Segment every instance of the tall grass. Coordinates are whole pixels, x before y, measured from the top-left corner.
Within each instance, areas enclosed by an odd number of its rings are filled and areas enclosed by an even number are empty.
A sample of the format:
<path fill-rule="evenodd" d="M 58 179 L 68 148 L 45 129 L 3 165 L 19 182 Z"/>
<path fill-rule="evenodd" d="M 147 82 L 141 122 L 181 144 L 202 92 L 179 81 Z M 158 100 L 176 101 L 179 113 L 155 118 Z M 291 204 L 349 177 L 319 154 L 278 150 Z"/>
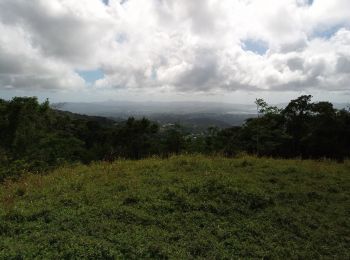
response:
<path fill-rule="evenodd" d="M 340 164 L 330 161 L 279 160 L 244 156 L 234 159 L 193 155 L 181 155 L 166 159 L 152 158 L 139 161 L 121 160 L 111 163 L 94 163 L 90 165 L 65 166 L 47 175 L 28 174 L 15 181 L 7 181 L 0 186 L 0 258 L 89 258 L 93 259 L 132 258 L 256 258 L 326 258 L 349 259 L 349 243 L 350 161 Z"/>

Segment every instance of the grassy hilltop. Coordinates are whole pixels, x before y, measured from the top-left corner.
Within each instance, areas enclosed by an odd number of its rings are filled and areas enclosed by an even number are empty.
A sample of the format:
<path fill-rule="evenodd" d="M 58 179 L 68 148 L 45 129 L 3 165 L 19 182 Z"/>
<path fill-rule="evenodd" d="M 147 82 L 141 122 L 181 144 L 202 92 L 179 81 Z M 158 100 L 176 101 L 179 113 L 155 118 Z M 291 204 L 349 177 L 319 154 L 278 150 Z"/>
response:
<path fill-rule="evenodd" d="M 117 161 L 113 163 L 98 163 L 90 165 L 61 168 L 45 176 L 27 175 L 17 181 L 0 184 L 0 258 L 91 258 L 176 258 L 180 259 L 195 258 L 299 258 L 310 259 L 325 258 L 348 259 L 350 242 L 349 204 L 350 200 L 350 161 L 340 164 L 327 161 L 320 162 L 310 161 L 260 159 L 250 157 L 235 159 L 226 159 L 218 157 L 188 156 L 178 156 L 167 159 L 147 159 L 139 161 Z"/>

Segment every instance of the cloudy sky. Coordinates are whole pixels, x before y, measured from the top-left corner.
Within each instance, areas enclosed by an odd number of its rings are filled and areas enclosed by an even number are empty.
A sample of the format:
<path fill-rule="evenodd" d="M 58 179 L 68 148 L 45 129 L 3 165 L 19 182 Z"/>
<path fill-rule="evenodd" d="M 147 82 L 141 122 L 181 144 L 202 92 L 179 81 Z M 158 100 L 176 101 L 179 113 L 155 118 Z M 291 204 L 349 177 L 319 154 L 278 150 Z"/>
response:
<path fill-rule="evenodd" d="M 5 98 L 21 95 L 34 95 L 55 101 L 134 100 L 182 100 L 221 101 L 239 103 L 250 103 L 257 97 L 263 97 L 272 102 L 283 102 L 302 94 L 311 93 L 317 99 L 345 102 L 350 100 L 350 0 L 111 0 L 0 0 L 0 97 Z"/>

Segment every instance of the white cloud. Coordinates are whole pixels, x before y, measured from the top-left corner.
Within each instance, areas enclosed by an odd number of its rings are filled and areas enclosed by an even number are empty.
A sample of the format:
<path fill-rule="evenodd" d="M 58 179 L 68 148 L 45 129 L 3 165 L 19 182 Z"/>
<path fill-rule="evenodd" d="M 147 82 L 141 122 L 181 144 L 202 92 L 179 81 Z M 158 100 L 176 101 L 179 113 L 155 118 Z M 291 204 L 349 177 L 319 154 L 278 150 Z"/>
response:
<path fill-rule="evenodd" d="M 20 27 L 16 27 L 3 25 L 0 24 L 0 47 L 0 87 L 7 88 L 11 88 L 54 89 L 76 89 L 84 87 L 84 81 L 72 71 L 70 67 L 61 62 L 43 56 L 39 50 L 30 44 L 30 35 Z"/>
<path fill-rule="evenodd" d="M 130 0 L 126 1 L 110 0 L 107 6 L 100 0 L 31 0 L 0 0 L 0 81 L 0 88 L 65 89 L 86 88 L 87 83 L 74 71 L 83 70 L 102 69 L 106 77 L 97 81 L 93 87 L 101 92 L 105 89 L 156 89 L 177 92 L 225 92 L 234 90 L 247 91 L 257 90 L 270 91 L 287 91 L 311 89 L 329 91 L 344 91 L 350 89 L 350 0 L 314 0 L 311 6 L 308 0 L 176 0 Z M 265 43 L 268 50 L 264 56 L 243 47 L 246 40 Z M 323 35 L 322 32 L 332 30 L 339 29 L 334 35 Z"/>

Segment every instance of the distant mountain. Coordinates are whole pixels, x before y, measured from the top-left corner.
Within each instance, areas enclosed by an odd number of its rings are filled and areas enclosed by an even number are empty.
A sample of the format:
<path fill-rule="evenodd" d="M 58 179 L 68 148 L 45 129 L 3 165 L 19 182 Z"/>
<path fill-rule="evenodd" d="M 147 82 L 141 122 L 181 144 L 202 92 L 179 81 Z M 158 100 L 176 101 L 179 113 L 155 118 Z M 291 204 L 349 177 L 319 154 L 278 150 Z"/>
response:
<path fill-rule="evenodd" d="M 88 103 L 80 102 L 69 102 L 52 104 L 53 108 L 58 110 L 67 111 L 78 114 L 91 116 L 104 117 L 117 121 L 124 120 L 132 116 L 136 118 L 146 117 L 161 124 L 174 123 L 178 123 L 196 130 L 201 131 L 211 126 L 216 126 L 220 128 L 224 128 L 232 126 L 240 126 L 249 118 L 256 117 L 256 108 L 254 104 L 250 105 L 242 104 L 236 104 L 212 102 L 143 102 L 121 101 L 107 101 L 103 102 L 92 102 Z M 342 103 L 335 103 L 334 107 L 338 109 L 346 108 L 350 104 Z M 276 105 L 281 108 L 285 107 L 287 103 L 281 103 Z"/>
<path fill-rule="evenodd" d="M 247 118 L 256 117 L 252 114 L 231 114 L 209 113 L 190 113 L 188 114 L 154 114 L 149 116 L 150 119 L 157 122 L 162 125 L 162 124 L 173 123 L 178 123 L 183 126 L 191 128 L 195 131 L 195 130 L 200 131 L 205 130 L 209 127 L 213 126 L 221 128 L 227 128 L 233 126 L 239 126 L 243 124 Z"/>
<path fill-rule="evenodd" d="M 82 113 L 90 115 L 102 115 L 104 116 L 112 114 L 113 115 L 117 114 L 126 115 L 146 115 L 158 113 L 183 114 L 194 113 L 227 113 L 244 114 L 255 113 L 255 106 L 253 105 L 220 103 L 204 102 L 141 102 L 119 101 L 105 101 L 107 102 L 76 103 L 72 102 L 58 103 L 52 105 L 54 108 L 82 114 Z"/>
<path fill-rule="evenodd" d="M 250 105 L 221 103 L 201 102 L 144 102 L 114 101 L 108 101 L 106 102 L 78 103 L 57 103 L 52 105 L 53 108 L 74 113 L 92 116 L 101 116 L 110 118 L 116 120 L 124 120 L 131 116 L 138 118 L 142 117 L 146 117 L 161 124 L 176 123 L 199 130 L 206 129 L 211 126 L 216 126 L 220 128 L 242 125 L 246 119 L 255 116 L 255 105 Z"/>
<path fill-rule="evenodd" d="M 350 107 L 350 103 L 334 103 L 333 106 L 334 104 L 334 108 L 339 109 L 349 108 Z"/>

